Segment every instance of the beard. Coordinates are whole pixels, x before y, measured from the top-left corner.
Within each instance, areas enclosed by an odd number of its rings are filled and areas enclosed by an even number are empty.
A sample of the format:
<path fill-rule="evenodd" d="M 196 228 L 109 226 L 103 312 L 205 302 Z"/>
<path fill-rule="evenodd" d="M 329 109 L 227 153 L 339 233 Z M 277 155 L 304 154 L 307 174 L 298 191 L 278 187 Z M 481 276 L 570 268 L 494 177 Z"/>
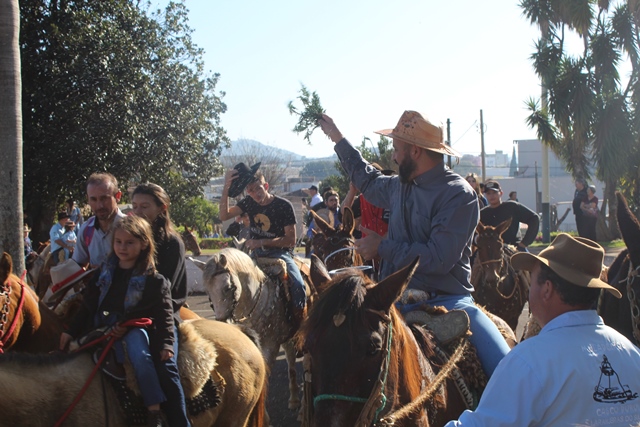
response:
<path fill-rule="evenodd" d="M 417 168 L 416 162 L 408 156 L 405 156 L 399 165 L 399 173 L 398 173 L 401 183 L 409 183 L 414 173 Z"/>

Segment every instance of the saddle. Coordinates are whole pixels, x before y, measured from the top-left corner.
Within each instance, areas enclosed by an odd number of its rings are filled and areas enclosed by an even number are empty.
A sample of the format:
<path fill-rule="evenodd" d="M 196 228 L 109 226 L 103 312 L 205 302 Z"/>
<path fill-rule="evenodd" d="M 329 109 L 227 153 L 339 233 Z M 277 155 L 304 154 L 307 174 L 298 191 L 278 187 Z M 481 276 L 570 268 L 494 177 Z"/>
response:
<path fill-rule="evenodd" d="M 286 264 L 283 260 L 275 258 L 266 258 L 262 257 L 255 260 L 260 269 L 271 278 L 279 282 L 279 283 L 288 284 L 284 288 L 287 303 L 291 301 L 290 283 Z M 310 269 L 308 265 L 302 261 L 295 258 L 294 259 L 303 277 L 310 277 Z M 305 282 L 305 291 L 307 302 L 312 295 L 312 291 Z"/>
<path fill-rule="evenodd" d="M 179 340 L 178 367 L 189 414 L 195 416 L 211 408 L 215 408 L 221 401 L 226 382 L 215 369 L 217 362 L 217 351 L 212 343 L 204 339 L 187 320 L 179 325 Z M 146 425 L 147 419 L 147 410 L 143 403 L 132 366 L 127 357 L 124 364 L 117 364 L 114 351 L 112 348 L 101 365 L 101 370 L 105 373 L 117 395 L 122 409 L 126 415 L 129 425 Z M 108 332 L 108 328 L 101 328 L 77 340 L 87 343 Z M 93 355 L 94 363 L 98 360 L 103 350 L 98 348 Z"/>
<path fill-rule="evenodd" d="M 454 340 L 465 336 L 469 330 L 470 321 L 466 312 L 462 310 L 451 310 L 447 311 L 444 307 L 433 307 L 427 303 L 430 298 L 429 294 L 423 291 L 414 289 L 407 289 L 403 293 L 400 299 L 401 304 L 405 305 L 421 303 L 415 310 L 409 312 L 404 315 L 405 321 L 408 325 L 415 324 L 423 326 L 429 330 L 440 344 L 446 345 Z"/>

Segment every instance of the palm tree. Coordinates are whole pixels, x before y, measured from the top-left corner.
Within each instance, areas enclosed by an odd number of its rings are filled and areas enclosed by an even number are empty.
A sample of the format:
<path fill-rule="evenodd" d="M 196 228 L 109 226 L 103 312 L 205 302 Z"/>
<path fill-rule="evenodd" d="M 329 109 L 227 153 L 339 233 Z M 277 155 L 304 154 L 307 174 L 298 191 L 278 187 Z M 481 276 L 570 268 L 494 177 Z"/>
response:
<path fill-rule="evenodd" d="M 0 144 L 1 155 L 0 160 L 0 187 L 0 251 L 8 252 L 13 257 L 15 273 L 21 273 L 24 269 L 24 262 L 22 229 L 23 225 L 22 194 L 22 129 L 21 96 L 20 60 L 19 41 L 19 7 L 18 0 L 2 0 L 0 4 L 0 91 Z"/>
<path fill-rule="evenodd" d="M 636 110 L 640 95 L 638 76 L 638 28 L 635 23 L 637 7 L 621 4 L 611 11 L 609 1 L 522 0 L 520 5 L 526 17 L 541 29 L 541 37 L 536 44 L 536 51 L 532 56 L 534 69 L 541 79 L 543 90 L 543 105 L 534 99 L 527 101 L 531 113 L 527 120 L 530 126 L 537 129 L 538 137 L 564 160 L 574 178 L 588 178 L 592 174 L 587 165 L 593 162 L 595 175 L 605 183 L 603 211 L 609 201 L 610 218 L 615 218 L 615 191 L 622 179 L 627 179 L 634 172 L 636 144 L 639 126 Z M 630 57 L 633 70 L 626 87 L 622 87 L 619 70 L 623 56 Z M 577 34 L 583 42 L 583 51 L 576 56 L 567 51 L 566 42 L 571 32 Z M 610 237 L 618 235 L 617 225 L 615 220 L 609 222 Z M 544 103 L 545 92 L 549 101 Z M 629 4 L 638 2 L 630 0 Z"/>

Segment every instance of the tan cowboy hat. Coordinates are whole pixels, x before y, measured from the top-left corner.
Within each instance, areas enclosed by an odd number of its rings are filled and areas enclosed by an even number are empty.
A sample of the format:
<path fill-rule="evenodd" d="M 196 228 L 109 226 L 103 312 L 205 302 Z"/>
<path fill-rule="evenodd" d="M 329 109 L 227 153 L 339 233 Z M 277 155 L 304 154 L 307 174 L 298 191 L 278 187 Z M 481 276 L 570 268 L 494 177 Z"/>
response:
<path fill-rule="evenodd" d="M 31 228 L 27 225 L 29 224 L 24 224 L 24 232 L 30 232 L 31 230 Z"/>
<path fill-rule="evenodd" d="M 86 270 L 78 265 L 75 261 L 69 259 L 49 269 L 50 271 L 52 284 L 47 293 L 43 299 L 46 304 L 55 302 L 55 300 L 71 286 L 89 274 L 95 271 L 95 269 Z"/>
<path fill-rule="evenodd" d="M 400 140 L 407 143 L 415 145 L 428 150 L 459 158 L 462 155 L 444 143 L 443 128 L 434 125 L 423 117 L 420 113 L 407 110 L 402 115 L 398 123 L 394 129 L 388 129 L 377 131 L 374 133 Z"/>
<path fill-rule="evenodd" d="M 540 252 L 538 256 L 523 252 L 514 254 L 511 258 L 511 264 L 514 269 L 531 271 L 538 261 L 546 265 L 562 278 L 573 284 L 581 287 L 606 289 L 617 298 L 621 298 L 621 293 L 616 289 L 600 279 L 604 257 L 604 249 L 598 244 L 588 239 L 577 237 L 573 237 L 562 232 L 554 240 L 549 247 Z"/>

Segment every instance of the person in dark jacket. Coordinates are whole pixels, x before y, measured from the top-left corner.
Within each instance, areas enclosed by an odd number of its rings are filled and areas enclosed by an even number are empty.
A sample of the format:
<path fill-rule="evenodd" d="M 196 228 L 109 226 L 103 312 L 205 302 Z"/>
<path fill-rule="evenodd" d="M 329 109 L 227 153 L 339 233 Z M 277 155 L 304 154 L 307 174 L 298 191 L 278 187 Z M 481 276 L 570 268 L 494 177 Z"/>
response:
<path fill-rule="evenodd" d="M 132 193 L 132 205 L 134 214 L 147 220 L 151 224 L 156 250 L 156 264 L 158 272 L 169 280 L 173 309 L 173 315 L 176 326 L 173 352 L 177 360 L 178 350 L 178 330 L 177 325 L 181 322 L 180 313 L 180 308 L 185 304 L 188 293 L 184 243 L 174 227 L 169 215 L 170 199 L 165 190 L 159 185 L 152 183 L 144 183 L 137 186 Z M 163 405 L 163 409 L 170 421 L 170 425 L 175 425 L 171 421 L 175 418 L 176 425 L 184 425 L 180 414 L 187 409 L 176 406 L 181 402 L 184 406 L 184 397 L 181 386 L 172 386 L 167 393 L 167 402 Z M 179 382 L 179 376 L 176 370 L 176 375 L 172 378 Z"/>
<path fill-rule="evenodd" d="M 485 194 L 490 204 L 480 211 L 480 221 L 485 225 L 496 226 L 508 219 L 512 220 L 510 227 L 503 233 L 502 238 L 504 243 L 516 246 L 519 251 L 528 252 L 527 248 L 535 239 L 539 230 L 539 217 L 535 212 L 516 201 L 510 200 L 502 202 L 501 198 L 503 194 L 500 185 L 497 181 L 490 180 L 485 183 Z M 525 223 L 528 227 L 527 231 L 522 239 L 519 234 L 520 223 Z"/>
<path fill-rule="evenodd" d="M 585 224 L 585 215 L 581 208 L 581 204 L 587 197 L 587 185 L 585 180 L 581 178 L 577 178 L 575 182 L 575 189 L 574 198 L 572 202 L 572 206 L 575 217 L 577 230 L 580 237 L 588 237 L 587 224 Z"/>
<path fill-rule="evenodd" d="M 115 227 L 111 253 L 91 282 L 85 289 L 83 304 L 76 315 L 68 331 L 61 335 L 60 349 L 65 350 L 72 339 L 89 330 L 104 326 L 111 327 L 113 333 L 118 339 L 115 344 L 117 360 L 122 363 L 125 356 L 124 347 L 133 367 L 143 400 L 149 411 L 149 426 L 189 426 L 183 392 L 179 379 L 174 349 L 175 337 L 175 327 L 169 282 L 155 270 L 155 245 L 150 225 L 145 219 L 135 216 L 129 216 L 122 219 Z M 167 395 L 182 396 L 182 402 L 173 402 L 172 409 L 176 407 L 183 409 L 181 414 L 171 411 L 167 413 L 169 425 L 164 421 L 160 405 L 168 400 Z M 137 327 L 127 328 L 121 325 L 125 320 L 151 318 L 154 324 L 148 329 Z M 180 387 L 179 393 L 170 389 Z"/>

